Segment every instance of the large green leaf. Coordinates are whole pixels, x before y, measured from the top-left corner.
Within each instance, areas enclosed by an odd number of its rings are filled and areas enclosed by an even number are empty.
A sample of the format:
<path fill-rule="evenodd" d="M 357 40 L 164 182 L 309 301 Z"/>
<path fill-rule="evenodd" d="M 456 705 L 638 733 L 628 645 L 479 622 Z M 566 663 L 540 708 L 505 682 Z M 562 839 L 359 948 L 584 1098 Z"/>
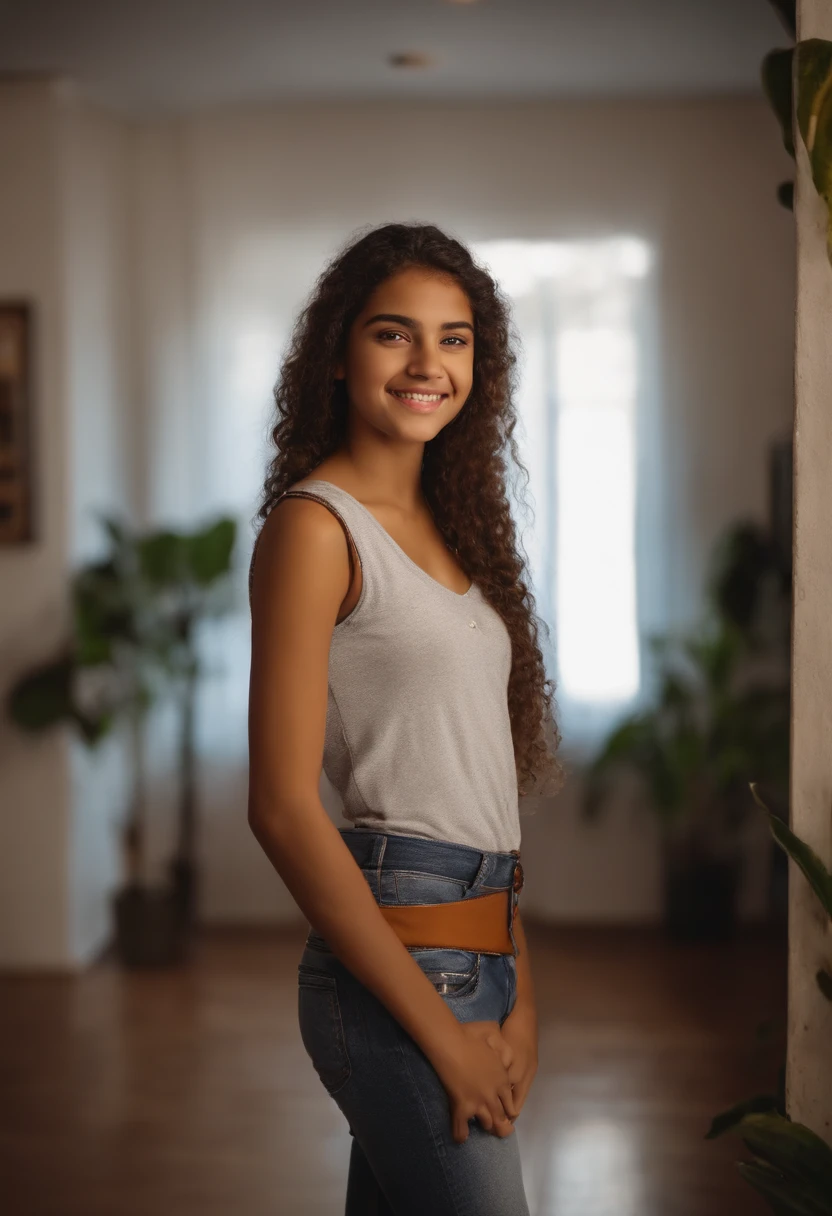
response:
<path fill-rule="evenodd" d="M 187 544 L 190 572 L 196 583 L 206 586 L 229 572 L 236 535 L 236 521 L 229 517 L 220 519 L 207 528 L 190 536 Z"/>
<path fill-rule="evenodd" d="M 832 1147 L 810 1129 L 775 1112 L 750 1113 L 743 1118 L 737 1128 L 749 1150 L 761 1161 L 770 1165 L 786 1178 L 808 1187 L 811 1193 L 825 1198 L 832 1216 Z"/>
<path fill-rule="evenodd" d="M 747 1114 L 765 1112 L 772 1110 L 779 1111 L 779 1099 L 777 1094 L 759 1094 L 743 1100 L 714 1117 L 710 1127 L 704 1138 L 713 1139 L 736 1127 Z"/>
<path fill-rule="evenodd" d="M 48 728 L 70 719 L 73 715 L 72 696 L 72 680 L 74 665 L 71 655 L 63 655 L 56 660 L 40 666 L 20 678 L 12 687 L 7 698 L 7 709 L 12 720 L 23 730 L 35 732 Z"/>
<path fill-rule="evenodd" d="M 829 210 L 827 233 L 827 252 L 832 262 L 832 42 L 820 39 L 808 39 L 798 43 L 795 49 L 796 107 L 797 122 L 809 156 L 814 184 L 818 192 L 826 202 Z"/>
<path fill-rule="evenodd" d="M 784 1177 L 781 1172 L 763 1162 L 739 1162 L 736 1169 L 768 1202 L 776 1216 L 832 1216 L 832 1204 L 827 1196 L 817 1192 L 812 1186 L 796 1182 L 792 1179 Z"/>
<path fill-rule="evenodd" d="M 108 711 L 92 714 L 81 709 L 74 701 L 74 676 L 78 666 L 72 654 L 63 654 L 57 659 L 39 667 L 21 677 L 12 687 L 7 697 L 7 710 L 12 720 L 23 730 L 35 733 L 66 723 L 73 723 L 86 743 L 94 747 L 110 730 L 114 723 L 113 714 Z"/>
<path fill-rule="evenodd" d="M 187 579 L 188 571 L 188 561 L 187 540 L 183 535 L 170 530 L 164 529 L 141 538 L 138 543 L 138 552 L 141 575 L 156 587 L 171 587 L 181 583 Z"/>
<path fill-rule="evenodd" d="M 756 783 L 750 783 L 750 789 L 756 802 L 768 816 L 770 828 L 775 840 L 801 869 L 828 915 L 832 918 L 832 876 L 827 870 L 823 862 L 808 844 L 796 835 L 782 819 L 772 813 L 756 792 Z"/>

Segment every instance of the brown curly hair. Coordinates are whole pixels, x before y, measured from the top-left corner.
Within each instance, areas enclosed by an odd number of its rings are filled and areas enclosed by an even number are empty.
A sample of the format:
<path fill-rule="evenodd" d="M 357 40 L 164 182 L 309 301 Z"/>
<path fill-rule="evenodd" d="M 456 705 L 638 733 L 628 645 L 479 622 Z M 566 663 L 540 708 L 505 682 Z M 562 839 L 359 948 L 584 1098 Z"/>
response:
<path fill-rule="evenodd" d="M 516 531 L 506 492 L 506 448 L 529 482 L 513 436 L 517 421 L 514 403 L 517 358 L 511 346 L 518 340 L 512 326 L 508 302 L 491 276 L 475 262 L 467 247 L 429 223 L 390 223 L 355 235 L 322 271 L 305 307 L 298 316 L 274 391 L 276 418 L 270 432 L 276 452 L 268 468 L 257 518 L 265 520 L 282 492 L 308 475 L 346 441 L 348 409 L 345 379 L 335 380 L 335 368 L 344 355 L 351 324 L 377 286 L 405 268 L 427 268 L 454 279 L 467 294 L 474 317 L 475 340 L 472 390 L 461 412 L 424 448 L 422 492 L 441 533 L 464 569 L 504 621 L 512 642 L 512 665 L 508 689 L 508 702 L 520 794 L 553 794 L 563 785 L 563 769 L 555 754 L 561 738 L 554 720 L 554 684 L 547 677 L 538 639 L 538 626 L 549 629 L 536 615 L 525 562 L 518 556 Z"/>

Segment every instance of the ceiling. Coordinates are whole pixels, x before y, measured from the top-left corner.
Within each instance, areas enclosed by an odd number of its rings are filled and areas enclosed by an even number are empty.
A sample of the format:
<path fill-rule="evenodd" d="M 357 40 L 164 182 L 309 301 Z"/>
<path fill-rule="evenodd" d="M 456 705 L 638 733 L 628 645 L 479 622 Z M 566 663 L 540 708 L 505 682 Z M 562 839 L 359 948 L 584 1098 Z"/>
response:
<path fill-rule="evenodd" d="M 295 99 L 476 99 L 562 97 L 669 97 L 759 93 L 759 64 L 767 49 L 790 42 L 768 0 L 477 0 L 467 3 L 427 0 L 0 0 L 0 76 L 56 74 L 75 78 L 82 92 L 126 115 L 153 116 L 225 105 Z M 397 69 L 387 63 L 390 53 L 423 51 L 435 59 L 427 70 Z"/>

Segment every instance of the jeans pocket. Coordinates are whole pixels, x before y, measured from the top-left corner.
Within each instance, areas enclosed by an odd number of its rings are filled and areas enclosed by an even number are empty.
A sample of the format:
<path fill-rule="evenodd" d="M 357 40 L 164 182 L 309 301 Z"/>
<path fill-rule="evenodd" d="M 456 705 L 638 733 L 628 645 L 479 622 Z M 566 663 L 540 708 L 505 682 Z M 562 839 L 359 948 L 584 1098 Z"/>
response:
<path fill-rule="evenodd" d="M 346 1046 L 335 976 L 317 971 L 301 963 L 298 967 L 298 1019 L 303 1045 L 325 1089 L 332 1095 L 345 1084 L 351 1075 L 351 1064 Z"/>
<path fill-rule="evenodd" d="M 456 999 L 473 996 L 478 990 L 480 973 L 480 954 L 459 949 L 410 947 L 409 952 L 439 993 L 447 998 Z"/>
<path fill-rule="evenodd" d="M 403 870 L 392 870 L 398 903 L 402 905 L 411 905 L 452 902 L 463 899 L 471 885 L 462 879 L 456 879 L 439 875 Z"/>

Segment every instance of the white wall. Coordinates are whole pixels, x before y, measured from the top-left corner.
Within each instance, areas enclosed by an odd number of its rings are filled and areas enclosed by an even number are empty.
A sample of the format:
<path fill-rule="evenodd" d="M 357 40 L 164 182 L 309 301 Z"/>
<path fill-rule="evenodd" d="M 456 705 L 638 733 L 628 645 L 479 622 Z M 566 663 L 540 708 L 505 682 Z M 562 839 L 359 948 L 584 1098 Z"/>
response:
<path fill-rule="evenodd" d="M 243 526 L 242 582 L 250 545 L 248 526 L 264 471 L 269 394 L 290 323 L 329 254 L 359 225 L 406 219 L 432 220 L 466 240 L 513 237 L 548 238 L 626 231 L 643 236 L 657 246 L 661 331 L 658 369 L 668 437 L 669 545 L 662 559 L 666 576 L 668 624 L 687 622 L 699 611 L 704 560 L 719 530 L 740 515 L 765 516 L 767 445 L 790 430 L 792 411 L 793 224 L 775 198 L 775 187 L 794 167 L 782 149 L 775 121 L 761 100 L 666 103 L 370 104 L 285 106 L 242 110 L 143 125 L 137 143 L 139 326 L 144 338 L 140 409 L 145 425 L 145 509 L 149 516 L 188 518 L 224 508 L 237 513 Z M 296 916 L 294 904 L 246 829 L 246 702 L 249 621 L 245 610 L 217 634 L 217 655 L 229 670 L 206 690 L 201 718 L 205 831 L 203 913 L 209 921 Z M 577 822 L 572 789 L 524 820 L 524 849 L 529 859 L 528 911 L 558 919 L 650 919 L 659 915 L 658 861 L 653 823 L 620 807 L 601 830 L 589 832 Z M 744 916 L 759 913 L 769 842 L 759 821 L 751 820 L 754 866 L 742 900 Z M 170 788 L 162 758 L 156 835 L 159 864 L 170 843 Z M 339 823 L 336 797 L 322 777 L 323 796 Z"/>
<path fill-rule="evenodd" d="M 84 105 L 66 84 L 0 85 L 0 157 L 14 172 L 5 174 L 0 199 L 0 295 L 30 300 L 35 310 L 34 396 L 37 535 L 33 543 L 0 550 L 0 691 L 3 695 L 22 671 L 52 656 L 68 630 L 68 576 L 75 561 L 95 551 L 94 529 L 87 523 L 87 507 L 124 503 L 129 484 L 120 410 L 128 416 L 127 330 L 122 304 L 130 288 L 127 267 L 125 128 Z M 71 968 L 82 965 L 103 945 L 109 931 L 106 896 L 115 875 L 108 821 L 124 796 L 118 744 L 107 745 L 97 757 L 87 756 L 65 730 L 34 738 L 19 733 L 3 715 L 0 722 L 0 967 Z"/>
<path fill-rule="evenodd" d="M 0 549 L 0 666 L 4 693 L 19 672 L 41 658 L 61 637 L 65 619 L 64 593 L 68 543 L 66 522 L 67 470 L 64 455 L 67 433 L 63 399 L 63 316 L 58 197 L 58 157 L 59 127 L 54 92 L 39 86 L 1 86 L 0 91 L 0 159 L 16 172 L 5 174 L 0 199 L 0 295 L 27 300 L 34 304 L 34 448 L 37 539 L 34 543 Z M 32 739 L 19 735 L 3 714 L 0 724 L 0 770 L 2 774 L 2 812 L 0 816 L 0 958 L 5 966 L 60 964 L 67 956 L 68 877 L 65 862 L 71 827 L 67 743 L 60 735 Z"/>
<path fill-rule="evenodd" d="M 65 400 L 68 421 L 69 513 L 69 554 L 71 566 L 100 556 L 106 540 L 97 518 L 100 511 L 131 519 L 136 496 L 134 450 L 134 389 L 132 379 L 132 159 L 129 127 L 70 93 L 61 109 L 61 218 L 64 267 L 63 304 L 66 321 Z M 70 746 L 72 826 L 70 859 L 70 953 L 80 963 L 91 957 L 107 943 L 111 930 L 110 894 L 120 881 L 119 827 L 127 806 L 129 775 L 122 731 L 91 750 L 73 735 Z"/>

